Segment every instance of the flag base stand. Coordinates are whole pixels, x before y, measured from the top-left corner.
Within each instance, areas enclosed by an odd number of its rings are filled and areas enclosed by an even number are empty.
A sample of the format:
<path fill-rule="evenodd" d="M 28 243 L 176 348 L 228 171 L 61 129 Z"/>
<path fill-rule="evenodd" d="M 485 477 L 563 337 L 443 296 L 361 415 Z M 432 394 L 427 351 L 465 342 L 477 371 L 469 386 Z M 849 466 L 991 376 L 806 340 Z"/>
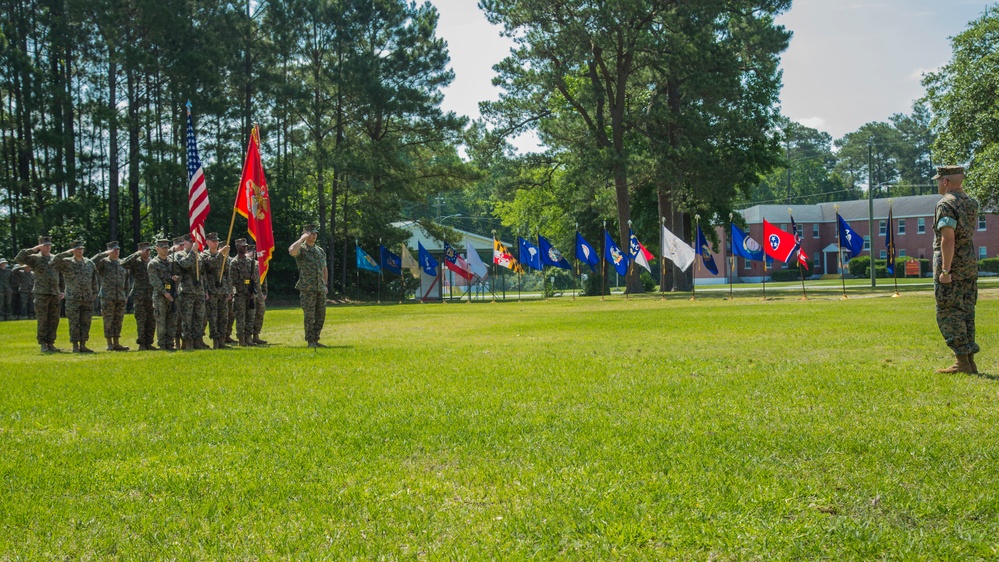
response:
<path fill-rule="evenodd" d="M 897 298 L 901 297 L 900 293 L 896 291 L 890 296 L 893 298 Z"/>
<path fill-rule="evenodd" d="M 805 296 L 804 296 L 799 299 L 799 300 L 803 301 L 812 300 L 809 297 Z"/>
<path fill-rule="evenodd" d="M 850 298 L 845 294 L 843 294 L 840 299 L 841 300 L 847 300 Z"/>

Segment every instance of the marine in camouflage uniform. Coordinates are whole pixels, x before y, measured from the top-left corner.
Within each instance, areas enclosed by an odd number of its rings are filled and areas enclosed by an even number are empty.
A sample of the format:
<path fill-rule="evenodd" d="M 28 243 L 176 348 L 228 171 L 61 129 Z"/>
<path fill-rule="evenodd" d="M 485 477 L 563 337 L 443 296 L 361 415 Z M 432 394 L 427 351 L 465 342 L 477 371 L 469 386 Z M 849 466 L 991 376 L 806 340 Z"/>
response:
<path fill-rule="evenodd" d="M 107 351 L 127 351 L 129 347 L 120 345 L 120 338 L 127 299 L 127 291 L 128 271 L 120 262 L 120 245 L 116 240 L 107 244 L 106 251 L 97 254 L 92 260 L 95 264 L 100 282 L 101 313 L 103 318 L 104 336 L 107 341 Z"/>
<path fill-rule="evenodd" d="M 237 255 L 230 269 L 230 280 L 235 289 L 234 306 L 237 338 L 240 346 L 253 346 L 252 333 L 254 319 L 255 295 L 258 289 L 257 285 L 258 281 L 254 272 L 254 261 L 246 252 L 246 243 L 244 239 L 237 239 L 234 244 L 237 251 Z"/>
<path fill-rule="evenodd" d="M 256 250 L 255 245 L 251 244 L 247 246 L 247 254 L 254 258 L 254 272 L 257 279 L 259 289 L 255 295 L 255 299 L 254 318 L 252 334 L 252 342 L 256 345 L 266 345 L 268 342 L 259 338 L 262 328 L 266 309 L 267 287 L 266 279 L 260 282 L 259 269 L 259 263 L 256 257 Z"/>
<path fill-rule="evenodd" d="M 8 261 L 4 258 L 0 258 L 0 314 L 3 320 L 9 320 L 14 316 L 12 308 L 12 300 L 14 289 L 12 286 L 12 275 L 13 271 L 9 268 Z"/>
<path fill-rule="evenodd" d="M 152 287 L 149 280 L 148 265 L 150 258 L 150 243 L 145 242 L 138 244 L 138 250 L 121 261 L 121 265 L 129 272 L 132 282 L 130 297 L 132 299 L 137 332 L 137 342 L 139 351 L 154 350 L 158 349 L 154 346 L 156 324 L 154 316 Z"/>
<path fill-rule="evenodd" d="M 224 342 L 227 344 L 236 344 L 238 342 L 232 338 L 235 321 L 234 298 L 235 289 L 232 283 L 230 276 L 232 265 L 235 261 L 235 257 L 229 257 L 226 267 L 225 274 L 223 277 L 223 284 L 228 295 L 227 302 L 227 312 L 226 329 Z"/>
<path fill-rule="evenodd" d="M 310 348 L 326 347 L 318 342 L 325 322 L 328 273 L 325 251 L 315 243 L 318 235 L 318 229 L 312 224 L 304 226 L 302 237 L 289 247 L 289 253 L 296 258 L 299 271 L 299 279 L 296 286 L 300 293 L 300 301 L 303 309 L 305 338 Z"/>
<path fill-rule="evenodd" d="M 34 310 L 34 301 L 32 294 L 35 282 L 35 274 L 29 265 L 16 265 L 13 271 L 12 278 L 12 284 L 16 289 L 18 297 L 18 315 L 20 319 L 30 319 L 35 317 Z"/>
<path fill-rule="evenodd" d="M 156 321 L 156 331 L 160 348 L 167 351 L 174 351 L 174 338 L 177 327 L 177 315 L 176 311 L 177 289 L 176 285 L 179 278 L 179 269 L 170 256 L 171 242 L 165 239 L 159 239 L 156 244 L 157 256 L 149 261 L 147 266 L 149 281 L 152 288 L 154 314 Z"/>
<path fill-rule="evenodd" d="M 188 234 L 182 237 L 183 250 L 174 253 L 174 261 L 181 269 L 179 310 L 182 334 L 183 349 L 209 349 L 204 340 L 204 330 L 206 310 L 206 292 L 204 286 L 200 260 L 200 253 L 195 250 L 192 237 Z"/>
<path fill-rule="evenodd" d="M 94 310 L 94 305 L 98 292 L 98 279 L 96 266 L 92 260 L 83 256 L 85 245 L 84 240 L 75 240 L 72 249 L 54 256 L 53 267 L 64 275 L 66 288 L 65 295 L 66 315 L 69 323 L 70 337 L 74 352 L 83 353 L 94 353 L 86 345 L 89 338 Z"/>
<path fill-rule="evenodd" d="M 214 349 L 223 349 L 228 348 L 225 342 L 225 332 L 229 317 L 228 308 L 231 297 L 231 286 L 226 275 L 229 273 L 228 254 L 229 250 L 228 246 L 223 246 L 220 250 L 218 234 L 213 232 L 206 235 L 206 241 L 208 248 L 201 254 L 202 272 L 203 280 L 207 286 L 208 298 L 206 305 L 207 322 Z"/>
<path fill-rule="evenodd" d="M 979 347 L 975 341 L 975 309 L 978 293 L 977 289 L 978 267 L 972 236 L 977 224 L 979 204 L 963 191 L 964 168 L 957 166 L 946 166 L 937 168 L 937 174 L 933 179 L 937 180 L 941 199 L 936 205 L 934 223 L 934 274 L 937 324 L 946 343 L 954 352 L 957 361 L 953 366 L 936 371 L 940 373 L 978 373 L 974 355 L 979 352 Z"/>
<path fill-rule="evenodd" d="M 43 352 L 59 352 L 60 350 L 54 346 L 60 318 L 59 301 L 63 297 L 64 281 L 58 270 L 53 267 L 54 256 L 50 254 L 51 246 L 51 238 L 47 236 L 40 236 L 38 245 L 29 249 L 22 249 L 15 258 L 15 263 L 30 266 L 35 275 L 35 280 L 32 286 L 36 314 L 38 318 L 37 339 Z"/>

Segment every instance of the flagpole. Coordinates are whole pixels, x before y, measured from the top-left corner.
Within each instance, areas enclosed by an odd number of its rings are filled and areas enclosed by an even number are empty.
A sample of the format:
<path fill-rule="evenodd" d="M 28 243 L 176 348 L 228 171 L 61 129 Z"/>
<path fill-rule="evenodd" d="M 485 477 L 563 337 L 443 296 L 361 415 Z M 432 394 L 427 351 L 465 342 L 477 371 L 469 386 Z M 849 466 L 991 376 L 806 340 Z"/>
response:
<path fill-rule="evenodd" d="M 536 236 L 538 240 L 539 257 L 539 261 L 541 266 L 542 286 L 542 300 L 547 302 L 547 281 L 544 270 L 544 260 L 540 259 L 540 230 L 536 228 Z"/>
<path fill-rule="evenodd" d="M 606 245 L 607 232 L 606 229 L 606 219 L 603 222 L 603 228 L 605 232 L 605 236 L 602 243 L 601 262 L 601 301 L 605 300 L 604 295 L 606 288 L 606 259 L 605 255 L 607 250 Z"/>
<path fill-rule="evenodd" d="M 798 247 L 798 252 L 797 263 L 799 271 L 799 276 L 801 281 L 803 296 L 800 300 L 809 300 L 805 289 L 803 265 L 801 259 L 801 253 L 802 251 L 800 243 L 798 240 L 798 234 L 797 227 L 795 225 L 793 234 Z M 791 208 L 788 208 L 789 217 L 791 218 L 792 224 L 794 224 L 792 212 Z"/>
<path fill-rule="evenodd" d="M 841 243 L 841 234 L 840 217 L 838 213 L 839 205 L 834 205 L 834 209 L 836 213 L 837 221 L 836 225 L 837 231 L 837 235 L 838 261 L 840 270 L 843 293 L 841 300 L 846 300 L 848 297 L 845 287 L 845 273 L 843 265 Z M 873 260 L 871 260 L 871 265 L 873 268 Z"/>
<path fill-rule="evenodd" d="M 490 290 L 492 297 L 491 303 L 496 303 L 496 297 L 494 289 L 496 278 L 496 261 L 494 256 L 492 263 L 492 276 L 490 280 Z M 493 253 L 495 256 L 496 243 L 496 230 L 494 229 L 490 232 L 492 232 L 493 244 Z"/>
<path fill-rule="evenodd" d="M 730 292 L 729 300 L 734 300 L 733 281 L 733 274 L 735 266 L 735 262 L 734 239 L 731 235 L 731 225 L 734 218 L 734 214 L 730 212 L 730 219 L 729 240 L 730 252 L 731 254 L 729 268 Z"/>
<path fill-rule="evenodd" d="M 630 290 L 627 286 L 627 277 L 630 273 L 634 272 L 634 258 L 631 254 L 630 247 L 631 249 L 631 243 L 630 236 L 632 233 L 632 220 L 630 219 L 628 220 L 629 232 L 629 239 L 628 243 L 629 249 L 629 255 L 632 259 L 629 260 L 628 269 L 626 275 L 626 285 L 625 296 L 626 300 L 630 300 Z"/>
<path fill-rule="evenodd" d="M 895 248 L 894 237 L 892 234 L 892 246 L 889 258 L 892 260 L 892 265 L 894 288 L 894 292 L 891 298 L 897 298 L 901 296 L 897 287 L 897 264 L 895 258 Z M 891 236 L 892 228 L 891 220 L 889 220 L 887 226 L 886 234 Z M 889 217 L 892 217 L 893 199 L 889 199 Z M 873 258 L 873 250 L 871 253 Z M 873 259 L 872 260 L 872 268 L 873 266 Z"/>
<path fill-rule="evenodd" d="M 696 301 L 696 274 L 699 269 L 701 264 L 700 262 L 704 260 L 703 254 L 700 254 L 700 259 L 695 259 L 695 268 L 692 272 L 692 284 L 690 301 Z M 697 232 L 699 232 L 699 214 L 695 214 L 695 244 L 697 244 Z"/>
<path fill-rule="evenodd" d="M 399 304 L 403 304 L 405 297 L 405 279 L 404 268 L 402 262 L 402 258 L 403 254 L 400 252 L 400 275 L 401 291 Z M 400 243 L 401 247 L 405 247 L 405 243 Z"/>
<path fill-rule="evenodd" d="M 579 268 L 578 251 L 574 252 L 574 265 L 575 271 L 573 292 L 572 299 L 574 302 L 576 299 L 576 294 L 578 287 L 579 289 L 581 272 Z M 577 221 L 575 224 L 575 231 L 578 239 L 579 234 L 578 225 Z M 574 245 L 578 244 L 578 240 L 574 240 Z"/>
<path fill-rule="evenodd" d="M 666 271 L 665 246 L 665 239 L 664 235 L 665 223 L 665 216 L 660 215 L 661 230 L 660 233 L 661 242 L 660 255 L 660 287 L 661 301 L 665 301 L 665 275 Z"/>
<path fill-rule="evenodd" d="M 522 282 L 523 266 L 524 262 L 521 255 L 522 243 L 521 245 L 520 240 L 518 240 L 518 255 L 520 264 L 520 268 L 517 273 L 518 277 L 518 301 L 522 301 L 522 296 L 521 292 L 522 286 Z M 518 237 L 519 239 L 519 232 Z"/>

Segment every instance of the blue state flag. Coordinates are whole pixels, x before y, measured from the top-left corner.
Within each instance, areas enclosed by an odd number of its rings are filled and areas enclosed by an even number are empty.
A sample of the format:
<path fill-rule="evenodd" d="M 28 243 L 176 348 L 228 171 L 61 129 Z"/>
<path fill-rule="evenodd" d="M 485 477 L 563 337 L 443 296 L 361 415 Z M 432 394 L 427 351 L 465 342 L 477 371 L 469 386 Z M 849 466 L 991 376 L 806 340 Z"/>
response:
<path fill-rule="evenodd" d="M 599 255 L 590 243 L 577 231 L 576 234 L 576 258 L 588 265 L 592 272 L 596 273 L 596 267 L 599 262 Z"/>
<path fill-rule="evenodd" d="M 863 251 L 864 245 L 864 240 L 862 236 L 858 235 L 842 217 L 837 213 L 839 232 L 840 244 L 842 248 L 850 249 L 850 258 L 856 257 Z"/>
<path fill-rule="evenodd" d="M 536 270 L 542 270 L 541 254 L 539 248 L 522 237 L 518 237 L 519 245 L 519 261 L 523 264 L 528 266 Z"/>
<path fill-rule="evenodd" d="M 401 257 L 391 252 L 384 246 L 380 244 L 380 265 L 383 270 L 394 275 L 401 275 Z"/>
<path fill-rule="evenodd" d="M 731 223 L 731 235 L 732 251 L 734 255 L 740 256 L 747 260 L 760 261 L 764 261 L 764 255 L 762 247 L 746 233 L 734 223 Z"/>
<path fill-rule="evenodd" d="M 613 240 L 608 231 L 605 230 L 605 258 L 612 265 L 619 275 L 627 275 L 629 264 L 629 259 L 620 249 Z"/>
<path fill-rule="evenodd" d="M 422 245 L 422 243 L 418 242 L 418 257 L 421 269 L 425 275 L 437 277 L 437 272 L 438 263 Z"/>
<path fill-rule="evenodd" d="M 696 253 L 701 256 L 705 268 L 714 275 L 718 275 L 718 270 L 710 251 L 710 247 L 707 242 L 702 230 L 698 224 L 697 229 L 697 234 L 695 250 Z"/>
<path fill-rule="evenodd" d="M 540 254 L 541 260 L 543 264 L 567 270 L 571 269 L 570 265 L 560 252 L 555 248 L 551 244 L 547 239 L 539 235 L 538 237 Z"/>
<path fill-rule="evenodd" d="M 362 269 L 374 272 L 380 272 L 380 268 L 376 261 L 358 245 L 355 245 L 356 261 L 356 265 L 358 269 Z"/>

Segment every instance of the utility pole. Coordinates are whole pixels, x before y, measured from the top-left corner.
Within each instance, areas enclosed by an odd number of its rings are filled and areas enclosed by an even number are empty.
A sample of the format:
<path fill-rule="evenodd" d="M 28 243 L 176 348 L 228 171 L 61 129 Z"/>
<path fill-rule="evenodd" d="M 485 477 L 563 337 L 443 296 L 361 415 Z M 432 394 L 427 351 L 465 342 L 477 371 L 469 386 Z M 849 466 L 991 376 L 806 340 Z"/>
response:
<path fill-rule="evenodd" d="M 870 249 L 870 270 L 871 284 L 872 288 L 876 287 L 876 270 L 874 262 L 874 226 L 873 181 L 873 169 L 872 167 L 874 138 L 872 134 L 868 141 L 869 152 L 868 173 L 868 189 L 869 211 L 869 227 Z"/>

